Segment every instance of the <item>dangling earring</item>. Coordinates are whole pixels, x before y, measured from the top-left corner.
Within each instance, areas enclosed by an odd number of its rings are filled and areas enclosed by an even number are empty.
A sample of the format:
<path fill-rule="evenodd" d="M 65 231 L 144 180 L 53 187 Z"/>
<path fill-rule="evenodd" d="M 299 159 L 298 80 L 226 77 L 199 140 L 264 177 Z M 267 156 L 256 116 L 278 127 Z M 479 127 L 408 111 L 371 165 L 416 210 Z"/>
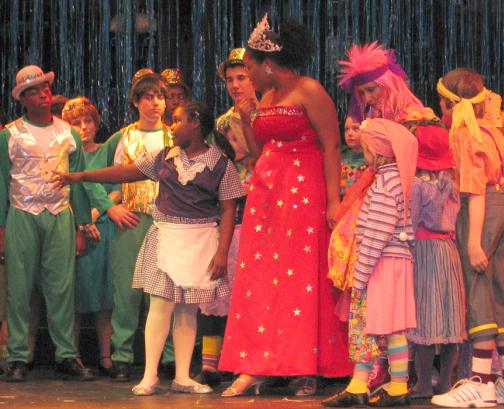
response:
<path fill-rule="evenodd" d="M 273 72 L 270 66 L 268 65 L 266 65 L 265 68 L 265 73 L 269 76 L 270 76 L 274 73 Z"/>

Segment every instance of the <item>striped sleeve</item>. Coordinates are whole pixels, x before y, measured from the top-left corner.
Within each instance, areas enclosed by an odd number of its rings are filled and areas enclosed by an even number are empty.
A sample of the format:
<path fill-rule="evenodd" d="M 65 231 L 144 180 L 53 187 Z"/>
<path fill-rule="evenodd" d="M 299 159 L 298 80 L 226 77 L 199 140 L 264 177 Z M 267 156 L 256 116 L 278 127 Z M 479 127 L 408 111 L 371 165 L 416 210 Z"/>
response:
<path fill-rule="evenodd" d="M 364 226 L 359 247 L 358 257 L 355 269 L 353 287 L 359 289 L 364 289 L 385 247 L 389 243 L 393 236 L 399 216 L 398 206 L 395 192 L 377 188 L 375 186 L 368 196 L 369 206 L 364 206 L 359 218 L 364 218 Z"/>

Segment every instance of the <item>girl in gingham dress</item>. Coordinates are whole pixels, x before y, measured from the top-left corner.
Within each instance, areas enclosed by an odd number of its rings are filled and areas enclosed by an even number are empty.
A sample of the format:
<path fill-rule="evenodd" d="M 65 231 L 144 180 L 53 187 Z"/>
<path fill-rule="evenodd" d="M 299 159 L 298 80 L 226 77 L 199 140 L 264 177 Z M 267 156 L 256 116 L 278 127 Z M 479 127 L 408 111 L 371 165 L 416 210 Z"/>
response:
<path fill-rule="evenodd" d="M 57 175 L 56 179 L 60 185 L 85 181 L 115 183 L 140 180 L 148 178 L 159 181 L 160 188 L 153 213 L 154 223 L 148 232 L 138 256 L 133 282 L 133 288 L 141 288 L 150 295 L 150 306 L 145 329 L 146 364 L 143 380 L 131 390 L 136 395 L 151 395 L 157 392 L 159 387 L 157 367 L 170 327 L 171 316 L 174 315 L 174 339 L 176 374 L 171 387 L 172 391 L 188 393 L 209 393 L 213 390 L 190 379 L 189 370 L 196 334 L 196 315 L 199 304 L 213 301 L 230 293 L 225 278 L 228 251 L 234 228 L 235 199 L 245 195 L 237 171 L 231 161 L 223 156 L 217 148 L 206 144 L 205 137 L 213 127 L 213 119 L 205 106 L 198 102 L 191 102 L 174 111 L 172 128 L 175 148 L 166 148 L 154 155 L 142 155 L 132 165 L 112 167 L 90 172 Z"/>

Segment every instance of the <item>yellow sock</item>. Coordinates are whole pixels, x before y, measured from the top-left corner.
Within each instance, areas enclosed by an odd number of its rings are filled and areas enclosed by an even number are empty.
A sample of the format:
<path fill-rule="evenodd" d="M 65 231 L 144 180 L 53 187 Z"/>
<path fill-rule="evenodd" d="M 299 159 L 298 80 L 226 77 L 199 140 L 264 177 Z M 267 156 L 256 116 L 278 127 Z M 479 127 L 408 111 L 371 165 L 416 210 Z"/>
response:
<path fill-rule="evenodd" d="M 221 350 L 222 349 L 223 337 L 219 336 L 203 336 L 202 355 L 202 369 L 210 371 L 216 371 Z"/>
<path fill-rule="evenodd" d="M 354 394 L 359 394 L 366 393 L 367 391 L 367 382 L 358 379 L 352 378 L 349 384 L 346 389 L 347 392 Z"/>
<path fill-rule="evenodd" d="M 407 394 L 408 390 L 407 386 L 407 382 L 399 382 L 391 381 L 387 390 L 390 396 L 398 396 Z"/>

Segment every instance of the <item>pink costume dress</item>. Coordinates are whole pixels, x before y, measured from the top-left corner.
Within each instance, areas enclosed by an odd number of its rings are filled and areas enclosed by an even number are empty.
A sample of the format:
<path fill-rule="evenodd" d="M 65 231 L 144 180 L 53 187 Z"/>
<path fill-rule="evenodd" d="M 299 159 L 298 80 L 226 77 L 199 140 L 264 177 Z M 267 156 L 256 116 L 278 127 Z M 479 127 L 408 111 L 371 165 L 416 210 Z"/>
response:
<path fill-rule="evenodd" d="M 260 108 L 254 119 L 253 125 L 256 139 L 263 144 L 262 154 L 258 160 L 249 186 L 234 286 L 219 369 L 232 372 L 261 376 L 289 376 L 304 375 L 347 376 L 353 371 L 348 356 L 347 325 L 339 321 L 335 313 L 335 304 L 340 293 L 327 277 L 327 257 L 329 233 L 325 218 L 326 200 L 326 187 L 323 166 L 323 151 L 302 107 L 288 106 Z"/>

